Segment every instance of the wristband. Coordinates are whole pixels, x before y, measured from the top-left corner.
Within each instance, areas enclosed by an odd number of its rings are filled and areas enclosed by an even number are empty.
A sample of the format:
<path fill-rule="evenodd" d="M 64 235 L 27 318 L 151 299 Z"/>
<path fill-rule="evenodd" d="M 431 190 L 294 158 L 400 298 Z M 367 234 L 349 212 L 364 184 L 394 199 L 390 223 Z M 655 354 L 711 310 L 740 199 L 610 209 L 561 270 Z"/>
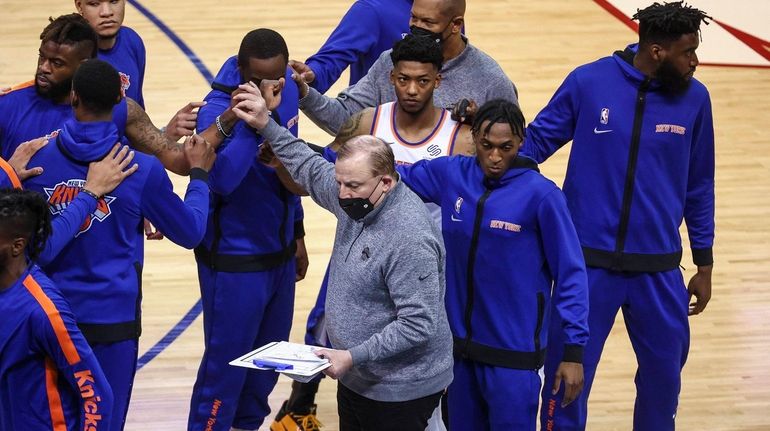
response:
<path fill-rule="evenodd" d="M 225 132 L 220 120 L 220 116 L 217 116 L 215 120 L 216 125 L 217 129 L 221 135 L 222 135 L 226 138 L 228 138 L 232 136 L 232 134 L 229 134 Z"/>
<path fill-rule="evenodd" d="M 96 200 L 97 201 L 101 200 L 99 199 L 101 198 L 91 191 L 84 188 L 83 187 L 80 191 L 90 196 Z"/>

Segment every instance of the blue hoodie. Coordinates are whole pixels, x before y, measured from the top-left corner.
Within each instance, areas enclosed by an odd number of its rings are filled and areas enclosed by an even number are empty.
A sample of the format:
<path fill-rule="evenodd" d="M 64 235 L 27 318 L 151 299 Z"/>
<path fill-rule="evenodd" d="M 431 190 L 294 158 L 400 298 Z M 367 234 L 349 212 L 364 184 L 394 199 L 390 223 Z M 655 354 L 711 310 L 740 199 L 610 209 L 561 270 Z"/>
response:
<path fill-rule="evenodd" d="M 580 67 L 570 73 L 548 104 L 528 126 L 522 153 L 542 162 L 569 141 L 573 140 L 564 186 L 564 191 L 583 249 L 587 265 L 620 271 L 653 272 L 676 269 L 680 263 L 682 250 L 679 228 L 684 218 L 688 228 L 694 263 L 698 265 L 711 265 L 714 234 L 714 138 L 710 97 L 704 85 L 694 78 L 684 94 L 673 96 L 665 92 L 658 81 L 649 79 L 632 65 L 638 45 L 631 45 L 624 51 Z"/>
<path fill-rule="evenodd" d="M 147 218 L 172 241 L 187 248 L 194 248 L 202 239 L 206 222 L 209 194 L 205 177 L 200 170 L 193 170 L 184 203 L 173 191 L 172 185 L 161 163 L 152 156 L 136 153 L 134 160 L 139 166 L 139 170 L 127 178 L 116 189 L 97 201 L 96 209 L 84 222 L 75 238 L 65 246 L 60 254 L 43 268 L 69 300 L 80 327 L 89 342 L 112 342 L 137 338 L 140 334 L 141 273 L 144 253 L 137 253 L 143 246 L 143 219 Z M 118 130 L 113 122 L 98 122 L 82 123 L 75 120 L 67 120 L 55 140 L 40 150 L 31 160 L 31 166 L 46 166 L 42 175 L 24 181 L 25 188 L 41 192 L 47 199 L 54 219 L 75 199 L 85 181 L 89 162 L 102 159 L 119 139 Z"/>
<path fill-rule="evenodd" d="M 586 272 L 578 240 L 562 192 L 552 182 L 541 175 L 532 161 L 518 156 L 513 166 L 497 181 L 487 180 L 474 157 L 453 156 L 420 161 L 410 166 L 397 166 L 403 182 L 425 200 L 441 206 L 443 236 L 447 253 L 446 305 L 450 326 L 455 339 L 455 354 L 495 366 L 523 369 L 537 369 L 543 364 L 552 300 L 564 323 L 565 361 L 581 362 L 588 335 L 588 296 Z"/>
<path fill-rule="evenodd" d="M 300 198 L 287 190 L 281 183 L 274 169 L 261 163 L 257 157 L 263 138 L 243 122 L 238 122 L 231 135 L 217 149 L 217 158 L 209 178 L 209 184 L 213 193 L 209 210 L 209 220 L 204 239 L 200 247 L 196 248 L 196 257 L 200 263 L 221 271 L 232 272 L 253 272 L 274 268 L 294 257 L 296 247 L 295 238 L 304 236 Z M 237 66 L 237 57 L 233 56 L 226 61 L 218 73 L 212 85 L 213 90 L 203 99 L 208 103 L 198 111 L 197 130 L 204 130 L 215 122 L 215 118 L 228 108 L 231 94 L 244 81 Z M 298 89 L 291 77 L 291 68 L 287 67 L 286 84 L 282 92 L 281 103 L 272 116 L 296 136 L 298 128 Z"/>

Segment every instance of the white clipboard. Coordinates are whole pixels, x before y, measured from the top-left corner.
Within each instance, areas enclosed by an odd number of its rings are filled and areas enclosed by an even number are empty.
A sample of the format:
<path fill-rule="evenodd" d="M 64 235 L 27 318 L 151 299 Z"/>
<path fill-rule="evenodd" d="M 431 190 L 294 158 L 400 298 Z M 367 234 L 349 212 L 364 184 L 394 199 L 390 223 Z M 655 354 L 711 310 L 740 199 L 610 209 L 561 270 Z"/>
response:
<path fill-rule="evenodd" d="M 260 370 L 274 371 L 283 374 L 295 380 L 305 383 L 313 379 L 319 373 L 332 365 L 327 359 L 317 357 L 313 352 L 315 347 L 302 344 L 281 341 L 270 343 L 231 361 L 229 365 Z M 279 369 L 272 365 L 290 366 L 290 369 Z M 265 365 L 259 366 L 260 362 Z"/>

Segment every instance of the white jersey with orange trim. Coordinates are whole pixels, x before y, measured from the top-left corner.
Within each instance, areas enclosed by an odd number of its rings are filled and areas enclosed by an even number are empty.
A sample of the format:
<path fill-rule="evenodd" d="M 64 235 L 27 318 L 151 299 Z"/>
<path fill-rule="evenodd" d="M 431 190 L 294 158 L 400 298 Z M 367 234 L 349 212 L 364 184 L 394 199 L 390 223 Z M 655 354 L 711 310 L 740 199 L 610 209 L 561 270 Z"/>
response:
<path fill-rule="evenodd" d="M 443 110 L 437 123 L 429 135 L 418 142 L 410 142 L 399 135 L 395 122 L 395 101 L 376 106 L 372 123 L 371 134 L 391 144 L 396 164 L 410 165 L 420 160 L 434 158 L 451 155 L 460 129 L 462 124 L 453 120 L 449 111 Z M 436 223 L 441 227 L 441 211 L 439 206 L 432 203 L 425 203 Z"/>

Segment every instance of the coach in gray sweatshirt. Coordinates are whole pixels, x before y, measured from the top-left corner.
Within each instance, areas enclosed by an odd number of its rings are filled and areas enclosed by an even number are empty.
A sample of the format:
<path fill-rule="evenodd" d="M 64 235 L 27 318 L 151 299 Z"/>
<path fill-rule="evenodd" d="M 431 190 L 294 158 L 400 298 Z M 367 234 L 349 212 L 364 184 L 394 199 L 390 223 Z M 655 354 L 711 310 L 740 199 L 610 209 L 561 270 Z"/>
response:
<path fill-rule="evenodd" d="M 397 178 L 391 146 L 372 136 L 355 137 L 339 150 L 336 165 L 325 160 L 268 117 L 264 102 L 257 91 L 234 96 L 242 100 L 234 110 L 240 118 L 259 130 L 296 182 L 306 189 L 315 202 L 335 214 L 338 220 L 330 267 L 330 274 L 326 304 L 327 330 L 333 349 L 320 350 L 332 363 L 326 374 L 339 379 L 338 402 L 341 424 L 353 426 L 360 420 L 395 421 L 389 429 L 423 429 L 439 400 L 441 392 L 452 381 L 452 340 L 444 305 L 445 284 L 444 280 L 445 256 L 439 233 L 422 201 Z"/>

